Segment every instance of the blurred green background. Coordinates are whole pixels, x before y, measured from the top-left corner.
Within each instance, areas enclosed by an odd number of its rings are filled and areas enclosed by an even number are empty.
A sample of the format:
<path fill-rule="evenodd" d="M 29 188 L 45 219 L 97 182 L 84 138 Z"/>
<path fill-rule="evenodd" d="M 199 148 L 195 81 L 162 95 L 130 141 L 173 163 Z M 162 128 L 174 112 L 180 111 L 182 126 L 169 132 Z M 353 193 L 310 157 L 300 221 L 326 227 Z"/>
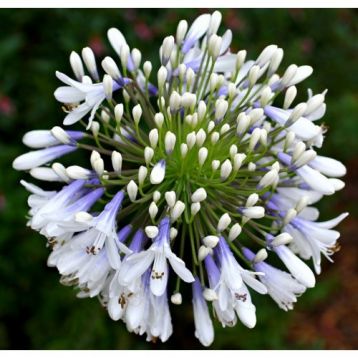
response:
<path fill-rule="evenodd" d="M 144 58 L 158 64 L 158 49 L 164 36 L 174 34 L 178 20 L 184 18 L 190 21 L 205 10 L 193 9 L 103 9 L 1 10 L 0 12 L 0 288 L 0 349 L 193 349 L 201 347 L 194 337 L 190 299 L 182 306 L 173 308 L 174 335 L 164 344 L 145 343 L 145 338 L 128 333 L 122 323 L 111 321 L 95 299 L 78 300 L 71 288 L 60 286 L 58 272 L 46 266 L 47 249 L 43 238 L 26 228 L 27 192 L 19 184 L 20 178 L 28 176 L 11 169 L 12 159 L 26 150 L 21 141 L 23 134 L 30 129 L 45 129 L 61 123 L 64 115 L 52 95 L 59 83 L 54 76 L 55 70 L 71 73 L 68 58 L 71 50 L 79 51 L 88 44 L 100 58 L 111 53 L 106 38 L 106 30 L 114 25 L 124 33 L 130 46 L 140 48 Z M 308 87 L 318 93 L 328 88 L 327 102 L 328 110 L 324 121 L 330 129 L 321 153 L 341 160 L 348 166 L 347 187 L 332 198 L 326 198 L 320 205 L 322 219 L 327 219 L 349 210 L 352 215 L 340 226 L 342 250 L 335 255 L 335 265 L 325 263 L 324 270 L 315 289 L 310 290 L 300 299 L 294 312 L 284 313 L 267 297 L 253 297 L 257 307 L 258 323 L 256 329 L 250 330 L 239 324 L 234 328 L 223 329 L 217 325 L 215 344 L 211 348 L 224 349 L 314 349 L 319 348 L 358 349 L 358 248 L 357 243 L 358 157 L 357 46 L 358 23 L 356 10 L 303 9 L 277 10 L 253 9 L 223 9 L 223 24 L 234 31 L 233 50 L 248 49 L 248 58 L 255 58 L 267 44 L 274 43 L 285 49 L 284 67 L 292 63 L 313 65 L 314 75 L 298 87 L 304 100 Z"/>

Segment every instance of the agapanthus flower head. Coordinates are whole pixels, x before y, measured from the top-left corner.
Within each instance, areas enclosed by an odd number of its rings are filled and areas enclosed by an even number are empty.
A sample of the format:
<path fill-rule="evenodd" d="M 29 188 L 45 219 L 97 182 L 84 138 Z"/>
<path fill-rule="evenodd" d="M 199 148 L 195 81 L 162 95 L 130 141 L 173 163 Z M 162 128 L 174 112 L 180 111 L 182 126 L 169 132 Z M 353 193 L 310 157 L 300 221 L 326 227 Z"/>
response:
<path fill-rule="evenodd" d="M 30 131 L 22 141 L 33 150 L 16 158 L 13 164 L 15 169 L 28 171 L 37 180 L 58 182 L 58 191 L 46 191 L 33 184 L 21 181 L 30 194 L 29 226 L 46 237 L 51 251 L 48 264 L 60 270 L 62 284 L 76 286 L 79 297 L 98 297 L 113 320 L 123 320 L 129 331 L 147 335 L 148 340 L 167 340 L 172 333 L 170 305 L 190 301 L 186 294 L 192 295 L 196 337 L 207 347 L 214 339 L 213 316 L 224 326 L 235 326 L 239 321 L 250 329 L 256 325 L 256 306 L 251 293 L 267 294 L 284 310 L 292 309 L 297 297 L 316 284 L 314 272 L 320 274 L 322 253 L 329 260 L 338 247 L 339 232 L 333 229 L 347 214 L 328 221 L 318 221 L 319 211 L 312 206 L 325 195 L 331 195 L 345 186 L 339 178 L 347 171 L 339 161 L 316 154 L 323 144 L 326 127 L 316 123 L 325 113 L 325 91 L 315 95 L 309 89 L 307 101 L 296 103 L 297 85 L 312 74 L 312 67 L 291 65 L 285 70 L 279 70 L 284 51 L 276 45 L 268 45 L 255 60 L 246 60 L 247 51 L 231 52 L 232 31 L 220 32 L 221 14 L 217 11 L 198 17 L 190 27 L 185 20 L 180 21 L 175 35 L 164 38 L 159 54 L 160 65 L 156 70 L 150 61 L 143 61 L 139 49 L 131 49 L 119 29 L 111 28 L 107 36 L 116 56 L 96 61 L 93 51 L 87 47 L 79 54 L 72 52 L 70 59 L 75 78 L 57 72 L 56 77 L 65 84 L 54 91 L 65 112 L 64 129 L 58 126 L 50 130 Z M 87 153 L 87 160 L 66 166 L 57 161 L 65 155 L 71 158 L 73 151 Z M 75 125 L 74 130 L 67 130 L 67 125 Z"/>

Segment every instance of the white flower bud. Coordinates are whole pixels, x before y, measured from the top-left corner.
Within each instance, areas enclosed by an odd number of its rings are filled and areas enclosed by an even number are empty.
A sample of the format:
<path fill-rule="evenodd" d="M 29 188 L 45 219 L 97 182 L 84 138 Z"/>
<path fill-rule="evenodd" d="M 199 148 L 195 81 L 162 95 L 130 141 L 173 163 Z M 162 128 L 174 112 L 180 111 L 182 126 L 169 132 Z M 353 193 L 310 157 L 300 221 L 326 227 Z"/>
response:
<path fill-rule="evenodd" d="M 215 61 L 220 54 L 220 53 L 222 42 L 222 37 L 218 36 L 215 34 L 214 34 L 209 38 L 208 47 L 208 52 L 212 57 Z"/>
<path fill-rule="evenodd" d="M 330 183 L 333 187 L 335 191 L 337 191 L 341 190 L 345 187 L 345 183 L 341 180 L 336 178 L 328 178 L 328 179 Z"/>
<path fill-rule="evenodd" d="M 181 102 L 182 106 L 185 108 L 191 108 L 195 105 L 196 101 L 196 95 L 192 93 L 188 92 L 186 92 L 182 95 Z"/>
<path fill-rule="evenodd" d="M 219 132 L 216 132 L 216 131 L 212 133 L 211 136 L 211 140 L 212 144 L 213 144 L 217 143 L 220 138 L 220 136 Z"/>
<path fill-rule="evenodd" d="M 227 124 L 225 124 L 221 127 L 220 134 L 223 135 L 230 130 L 230 125 L 226 123 Z"/>
<path fill-rule="evenodd" d="M 82 81 L 82 77 L 84 76 L 84 70 L 81 58 L 80 57 L 75 51 L 72 51 L 70 55 L 70 64 L 73 71 L 76 77 L 79 81 Z"/>
<path fill-rule="evenodd" d="M 250 139 L 249 146 L 249 150 L 252 151 L 256 148 L 255 147 L 260 139 L 261 135 L 261 129 L 259 128 L 255 128 L 252 133 Z"/>
<path fill-rule="evenodd" d="M 115 151 L 113 151 L 111 156 L 112 166 L 115 172 L 116 172 L 120 173 L 122 168 L 122 156 L 119 152 Z"/>
<path fill-rule="evenodd" d="M 117 124 L 120 124 L 121 120 L 123 116 L 124 111 L 124 107 L 122 103 L 118 104 L 117 104 L 114 109 L 115 117 Z"/>
<path fill-rule="evenodd" d="M 232 171 L 232 165 L 230 160 L 228 159 L 227 159 L 222 163 L 221 168 L 220 175 L 222 180 L 226 180 L 228 178 Z"/>
<path fill-rule="evenodd" d="M 293 124 L 303 115 L 307 108 L 307 104 L 305 103 L 300 103 L 294 108 L 289 117 L 286 123 L 286 126 L 290 126 Z"/>
<path fill-rule="evenodd" d="M 100 125 L 97 121 L 93 121 L 91 125 L 91 130 L 94 136 L 96 137 L 98 134 L 100 129 Z"/>
<path fill-rule="evenodd" d="M 60 163 L 56 162 L 54 163 L 53 163 L 51 167 L 56 174 L 62 181 L 66 182 L 66 183 L 70 181 L 70 179 L 67 174 L 66 172 L 66 168 Z"/>
<path fill-rule="evenodd" d="M 142 187 L 143 184 L 146 177 L 147 177 L 148 171 L 147 167 L 143 166 L 140 166 L 138 172 L 138 181 L 139 187 Z"/>
<path fill-rule="evenodd" d="M 254 65 L 254 67 L 253 65 L 249 71 L 248 76 L 248 78 L 250 87 L 252 87 L 257 81 L 259 77 L 260 67 L 256 65 Z"/>
<path fill-rule="evenodd" d="M 301 141 L 299 142 L 297 142 L 295 146 L 292 154 L 291 163 L 293 164 L 304 152 L 306 148 L 306 145 Z"/>
<path fill-rule="evenodd" d="M 212 163 L 212 170 L 215 171 L 219 168 L 220 164 L 220 161 L 218 160 L 213 160 Z"/>
<path fill-rule="evenodd" d="M 218 99 L 215 104 L 215 119 L 217 120 L 221 120 L 225 115 L 228 109 L 228 103 L 226 100 L 222 99 Z"/>
<path fill-rule="evenodd" d="M 287 210 L 286 214 L 283 220 L 284 225 L 286 225 L 292 221 L 297 215 L 297 211 L 295 209 L 291 208 L 288 210 Z"/>
<path fill-rule="evenodd" d="M 218 300 L 218 296 L 215 290 L 209 288 L 205 288 L 203 291 L 203 297 L 204 297 L 206 301 L 210 302 Z"/>
<path fill-rule="evenodd" d="M 137 105 L 133 107 L 132 111 L 132 115 L 135 123 L 137 126 L 139 122 L 142 115 L 142 109 L 140 104 L 137 104 Z"/>
<path fill-rule="evenodd" d="M 215 122 L 213 121 L 209 121 L 207 129 L 208 134 L 209 133 L 213 130 L 215 126 Z"/>
<path fill-rule="evenodd" d="M 150 147 L 146 146 L 148 147 L 145 147 L 144 152 L 144 158 L 147 166 L 148 165 L 149 165 L 154 155 L 154 150 Z"/>
<path fill-rule="evenodd" d="M 240 234 L 242 230 L 241 226 L 237 223 L 233 225 L 230 230 L 229 233 L 228 237 L 229 241 L 232 241 L 236 239 Z"/>
<path fill-rule="evenodd" d="M 182 295 L 180 293 L 176 293 L 171 296 L 171 302 L 176 305 L 181 305 L 182 303 Z"/>
<path fill-rule="evenodd" d="M 247 52 L 246 50 L 242 50 L 238 52 L 236 56 L 236 69 L 237 71 L 241 68 L 244 63 L 246 58 Z"/>
<path fill-rule="evenodd" d="M 153 149 L 155 149 L 157 145 L 159 136 L 158 134 L 158 130 L 155 128 L 150 131 L 148 136 L 149 138 L 150 144 Z M 154 150 L 153 153 L 154 155 Z"/>
<path fill-rule="evenodd" d="M 279 67 L 281 63 L 283 58 L 284 52 L 282 48 L 277 48 L 275 52 L 271 58 L 269 67 L 268 71 L 268 75 L 270 76 L 276 72 Z"/>
<path fill-rule="evenodd" d="M 281 233 L 272 240 L 271 244 L 274 248 L 275 247 L 282 245 L 285 245 L 291 242 L 293 239 L 291 235 L 287 233 Z"/>
<path fill-rule="evenodd" d="M 137 49 L 135 48 L 131 51 L 131 55 L 132 59 L 135 69 L 135 70 L 139 68 L 142 56 L 141 52 Z"/>
<path fill-rule="evenodd" d="M 170 108 L 173 112 L 178 110 L 180 108 L 181 104 L 181 97 L 179 93 L 175 91 L 173 91 L 171 95 L 169 100 Z"/>
<path fill-rule="evenodd" d="M 166 162 L 163 160 L 162 160 L 158 162 L 153 168 L 150 175 L 150 180 L 151 184 L 159 184 L 164 180 L 166 168 Z"/>
<path fill-rule="evenodd" d="M 248 170 L 251 171 L 255 171 L 256 169 L 256 164 L 252 162 L 248 163 Z"/>
<path fill-rule="evenodd" d="M 195 145 L 196 141 L 196 136 L 195 132 L 192 132 L 188 134 L 186 138 L 186 142 L 189 149 L 193 149 L 191 148 Z"/>
<path fill-rule="evenodd" d="M 308 115 L 314 112 L 324 103 L 325 99 L 325 98 L 324 94 L 317 94 L 309 99 L 306 104 L 307 104 L 307 108 L 304 114 L 307 115 Z"/>
<path fill-rule="evenodd" d="M 182 158 L 184 158 L 186 155 L 188 151 L 188 147 L 187 144 L 183 143 L 180 146 L 180 150 Z"/>
<path fill-rule="evenodd" d="M 265 211 L 264 207 L 258 206 L 251 206 L 253 207 L 244 208 L 242 211 L 243 215 L 250 219 L 259 219 L 265 216 Z"/>
<path fill-rule="evenodd" d="M 138 187 L 136 183 L 132 180 L 131 180 L 127 186 L 127 191 L 130 201 L 135 201 L 137 195 L 138 189 Z"/>
<path fill-rule="evenodd" d="M 237 145 L 234 144 L 230 146 L 229 152 L 232 159 L 234 158 L 235 154 L 237 154 L 238 150 L 238 149 Z"/>
<path fill-rule="evenodd" d="M 229 99 L 231 99 L 232 100 L 236 94 L 237 93 L 237 89 L 235 84 L 231 82 L 228 85 L 228 95 Z"/>
<path fill-rule="evenodd" d="M 44 167 L 36 167 L 32 169 L 31 169 L 29 173 L 34 178 L 40 180 L 51 182 L 59 182 L 63 181 L 61 177 L 57 175 L 57 174 L 52 168 Z M 68 178 L 66 174 L 67 179 L 68 181 Z"/>
<path fill-rule="evenodd" d="M 277 45 L 269 45 L 263 49 L 256 61 L 256 64 L 261 67 L 262 67 L 268 62 L 269 62 L 276 52 L 277 50 Z"/>
<path fill-rule="evenodd" d="M 130 55 L 130 50 L 128 45 L 127 44 L 123 44 L 121 47 L 120 53 L 120 57 L 121 63 L 123 68 L 126 68 L 128 64 L 128 60 Z"/>
<path fill-rule="evenodd" d="M 297 89 L 295 86 L 291 86 L 286 90 L 284 102 L 283 107 L 283 109 L 288 109 L 291 105 L 296 97 L 297 93 Z"/>
<path fill-rule="evenodd" d="M 128 93 L 124 88 L 122 92 L 124 100 L 126 103 L 129 103 L 130 99 L 130 97 Z"/>
<path fill-rule="evenodd" d="M 169 235 L 171 240 L 172 240 L 177 237 L 178 231 L 176 228 L 172 227 L 171 226 Z"/>
<path fill-rule="evenodd" d="M 217 231 L 220 232 L 224 231 L 230 225 L 231 221 L 231 220 L 230 216 L 226 213 L 220 217 L 217 228 Z"/>
<path fill-rule="evenodd" d="M 206 135 L 205 131 L 201 128 L 196 134 L 196 143 L 198 147 L 201 147 L 205 141 L 206 139 Z"/>
<path fill-rule="evenodd" d="M 99 79 L 96 63 L 95 56 L 91 48 L 87 47 L 86 47 L 82 49 L 82 57 L 85 64 L 89 72 L 93 78 L 97 80 Z"/>
<path fill-rule="evenodd" d="M 252 110 L 251 110 L 249 114 L 248 115 L 250 119 L 250 124 L 252 125 L 254 124 L 262 118 L 264 114 L 264 110 L 261 108 L 256 108 Z"/>
<path fill-rule="evenodd" d="M 169 131 L 168 131 L 165 136 L 165 141 L 164 139 L 165 145 L 165 149 L 167 154 L 170 154 L 173 150 L 175 146 L 176 141 L 176 137 L 175 134 Z"/>
<path fill-rule="evenodd" d="M 210 91 L 213 92 L 218 86 L 218 79 L 219 79 L 217 74 L 216 73 L 212 73 L 210 76 L 210 81 L 209 79 L 210 85 Z"/>
<path fill-rule="evenodd" d="M 160 192 L 156 190 L 153 194 L 153 200 L 156 204 L 160 199 L 161 197 L 161 193 Z"/>
<path fill-rule="evenodd" d="M 294 164 L 296 167 L 300 167 L 307 164 L 313 160 L 317 155 L 316 151 L 315 151 L 311 149 L 302 153 L 302 155 L 296 160 L 295 160 Z"/>
<path fill-rule="evenodd" d="M 166 81 L 168 72 L 167 73 L 167 69 L 163 66 L 161 66 L 157 73 L 158 87 L 160 91 L 163 89 L 165 81 Z"/>
<path fill-rule="evenodd" d="M 243 112 L 239 114 L 237 118 L 237 134 L 242 135 L 246 132 L 250 124 L 251 120 L 251 118 Z"/>
<path fill-rule="evenodd" d="M 198 253 L 198 257 L 199 261 L 203 261 L 206 257 L 208 255 L 212 253 L 212 249 L 209 248 L 203 245 L 199 247 Z"/>
<path fill-rule="evenodd" d="M 71 142 L 71 138 L 70 137 L 61 127 L 57 126 L 56 126 L 51 129 L 51 134 L 59 141 L 64 144 L 68 144 Z"/>
<path fill-rule="evenodd" d="M 207 194 L 205 189 L 203 188 L 198 188 L 191 196 L 191 201 L 195 203 L 195 202 L 199 202 L 203 201 L 207 198 Z"/>
<path fill-rule="evenodd" d="M 286 149 L 290 147 L 293 143 L 295 139 L 295 133 L 293 131 L 289 131 L 286 136 L 285 143 L 285 145 L 284 145 Z"/>
<path fill-rule="evenodd" d="M 270 101 L 272 99 L 273 95 L 271 88 L 268 86 L 267 86 L 262 90 L 260 99 L 260 103 L 262 107 L 266 106 Z"/>
<path fill-rule="evenodd" d="M 94 161 L 92 166 L 95 171 L 100 178 L 104 172 L 104 162 L 102 158 L 99 158 Z"/>
<path fill-rule="evenodd" d="M 162 48 L 162 56 L 161 60 L 163 65 L 166 65 L 169 60 L 175 44 L 173 36 L 167 36 L 163 41 Z"/>
<path fill-rule="evenodd" d="M 191 215 L 194 216 L 199 212 L 201 208 L 201 204 L 198 202 L 194 202 L 196 203 L 192 203 L 191 206 Z"/>
<path fill-rule="evenodd" d="M 161 113 L 156 113 L 154 117 L 154 120 L 158 128 L 161 128 L 163 124 L 164 120 L 164 115 Z"/>
<path fill-rule="evenodd" d="M 243 153 L 238 153 L 234 155 L 233 161 L 234 167 L 234 171 L 238 171 L 242 165 L 242 164 L 246 158 L 246 155 Z"/>
<path fill-rule="evenodd" d="M 219 241 L 219 239 L 218 237 L 213 235 L 210 235 L 205 237 L 204 236 L 203 241 L 202 239 L 204 245 L 209 248 L 215 248 Z"/>
<path fill-rule="evenodd" d="M 105 57 L 101 63 L 102 67 L 107 74 L 111 76 L 114 80 L 119 80 L 121 76 L 120 72 L 115 62 L 111 57 L 107 56 L 108 57 Z"/>
<path fill-rule="evenodd" d="M 112 99 L 113 87 L 113 80 L 111 76 L 107 74 L 105 74 L 103 78 L 103 86 L 105 95 L 107 100 L 109 101 Z"/>
<path fill-rule="evenodd" d="M 276 180 L 278 176 L 278 173 L 276 169 L 272 169 L 269 171 L 263 176 L 259 182 L 258 187 L 259 188 L 265 188 L 273 184 Z"/>
<path fill-rule="evenodd" d="M 144 230 L 148 238 L 153 239 L 157 237 L 159 233 L 159 231 L 157 227 L 158 226 L 146 226 Z"/>
<path fill-rule="evenodd" d="M 79 166 L 73 165 L 75 166 L 70 166 L 66 168 L 66 173 L 68 177 L 74 180 L 79 179 L 89 179 L 92 175 L 92 171 L 89 170 L 81 167 Z"/>
<path fill-rule="evenodd" d="M 106 110 L 104 108 L 101 112 L 101 118 L 103 122 L 108 124 L 110 121 L 110 116 Z"/>
<path fill-rule="evenodd" d="M 187 69 L 185 64 L 181 63 L 183 64 L 181 64 L 178 66 L 179 78 L 182 83 Z"/>
<path fill-rule="evenodd" d="M 206 109 L 207 109 L 206 103 L 202 100 L 201 100 L 198 105 L 198 111 L 197 109 L 198 116 L 198 120 L 200 123 L 203 119 L 206 113 Z"/>
<path fill-rule="evenodd" d="M 307 196 L 302 196 L 298 202 L 297 203 L 295 209 L 297 212 L 297 213 L 301 212 L 304 208 L 306 208 L 310 201 L 310 198 Z"/>
<path fill-rule="evenodd" d="M 143 71 L 146 78 L 147 79 L 149 79 L 152 69 L 152 63 L 149 61 L 145 61 L 143 65 Z"/>
<path fill-rule="evenodd" d="M 258 202 L 259 198 L 259 197 L 257 193 L 252 193 L 254 194 L 251 194 L 248 198 L 246 202 L 246 205 L 244 206 L 249 207 L 253 206 Z"/>
<path fill-rule="evenodd" d="M 165 193 L 165 199 L 167 203 L 170 208 L 173 208 L 176 202 L 176 195 L 175 191 L 169 191 Z"/>
<path fill-rule="evenodd" d="M 222 17 L 221 13 L 218 11 L 214 11 L 211 16 L 210 18 L 209 27 L 207 31 L 207 35 L 208 37 L 212 35 L 217 33 L 218 30 L 221 23 Z"/>
<path fill-rule="evenodd" d="M 268 255 L 268 254 L 265 248 L 263 248 L 259 250 L 256 254 L 253 260 L 254 263 L 258 263 L 263 261 L 267 259 Z"/>
<path fill-rule="evenodd" d="M 148 208 L 149 214 L 152 220 L 154 220 L 156 215 L 157 215 L 158 211 L 158 207 L 154 201 L 149 205 L 149 210 Z"/>
<path fill-rule="evenodd" d="M 182 43 L 183 39 L 184 39 L 187 32 L 188 26 L 188 24 L 186 20 L 181 20 L 178 25 L 177 27 L 176 36 L 176 42 L 178 45 L 179 47 Z"/>
<path fill-rule="evenodd" d="M 291 81 L 296 74 L 298 69 L 297 65 L 293 64 L 291 64 L 286 70 L 283 76 L 282 75 L 281 82 L 282 86 L 286 87 L 289 86 L 290 81 Z"/>
<path fill-rule="evenodd" d="M 208 149 L 206 147 L 202 147 L 198 152 L 198 156 L 199 166 L 202 167 L 207 158 L 208 154 Z"/>
<path fill-rule="evenodd" d="M 183 213 L 185 209 L 185 205 L 182 201 L 178 200 L 175 204 L 171 212 L 171 217 L 173 221 L 176 221 Z"/>

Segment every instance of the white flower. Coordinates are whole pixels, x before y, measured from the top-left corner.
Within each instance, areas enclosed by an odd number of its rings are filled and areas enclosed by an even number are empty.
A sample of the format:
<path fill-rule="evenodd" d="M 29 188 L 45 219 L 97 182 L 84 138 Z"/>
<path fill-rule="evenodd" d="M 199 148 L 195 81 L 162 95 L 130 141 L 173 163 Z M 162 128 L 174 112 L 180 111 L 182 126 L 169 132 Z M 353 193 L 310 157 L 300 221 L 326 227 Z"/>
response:
<path fill-rule="evenodd" d="M 190 271 L 185 267 L 185 263 L 172 252 L 169 245 L 169 235 L 170 225 L 169 218 L 166 217 L 161 221 L 158 235 L 149 249 L 132 255 L 127 259 L 121 270 L 120 279 L 123 285 L 127 285 L 133 280 L 141 276 L 153 263 L 150 279 L 150 288 L 152 293 L 157 296 L 161 296 L 165 291 L 168 280 L 168 268 L 167 259 L 175 272 L 184 282 L 193 282 L 194 278 Z"/>

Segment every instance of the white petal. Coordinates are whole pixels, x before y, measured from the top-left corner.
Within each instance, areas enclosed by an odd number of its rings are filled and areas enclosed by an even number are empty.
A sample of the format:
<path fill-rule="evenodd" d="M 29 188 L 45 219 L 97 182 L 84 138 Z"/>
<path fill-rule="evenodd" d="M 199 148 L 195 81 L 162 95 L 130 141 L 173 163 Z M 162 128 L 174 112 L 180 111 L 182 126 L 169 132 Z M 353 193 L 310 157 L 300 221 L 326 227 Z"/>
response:
<path fill-rule="evenodd" d="M 340 162 L 339 161 L 332 158 L 321 156 L 316 156 L 316 158 L 312 160 L 309 164 L 309 166 L 321 172 L 321 173 L 330 177 L 341 177 L 345 175 L 346 173 L 346 167 Z"/>
<path fill-rule="evenodd" d="M 69 86 L 60 86 L 62 87 L 58 87 L 54 93 L 55 98 L 60 102 L 65 103 L 74 103 L 83 101 L 85 98 L 85 93 L 81 91 L 76 88 Z"/>
<path fill-rule="evenodd" d="M 306 207 L 300 212 L 298 216 L 301 218 L 311 221 L 314 221 L 318 219 L 319 215 L 319 211 L 317 208 L 313 207 Z"/>
<path fill-rule="evenodd" d="M 295 75 L 294 76 L 290 81 L 289 86 L 290 86 L 294 85 L 303 81 L 312 74 L 313 70 L 314 69 L 310 66 L 299 66 L 297 70 Z"/>
<path fill-rule="evenodd" d="M 267 293 L 267 289 L 265 285 L 255 278 L 253 273 L 251 273 L 248 271 L 244 270 L 242 273 L 242 277 L 245 283 L 257 292 L 261 294 L 265 294 Z"/>
<path fill-rule="evenodd" d="M 82 103 L 82 104 L 71 111 L 64 119 L 63 124 L 66 125 L 71 125 L 79 121 L 91 111 L 91 107 L 89 107 L 86 103 Z"/>
<path fill-rule="evenodd" d="M 257 319 L 256 318 L 256 307 L 250 302 L 246 303 L 239 301 L 236 305 L 236 311 L 240 320 L 246 327 L 251 328 L 255 327 Z"/>
<path fill-rule="evenodd" d="M 110 264 L 113 269 L 119 269 L 121 264 L 120 256 L 118 250 L 118 249 L 114 241 L 115 239 L 112 237 L 107 237 L 105 245 L 106 249 L 107 256 Z"/>
<path fill-rule="evenodd" d="M 315 277 L 311 269 L 301 260 L 294 254 L 293 254 L 291 250 L 285 246 L 280 246 L 274 249 L 274 250 L 278 255 L 287 268 L 296 279 L 307 287 L 315 287 Z"/>
<path fill-rule="evenodd" d="M 162 296 L 166 290 L 168 279 L 168 266 L 166 258 L 164 252 L 158 250 L 155 255 L 150 281 L 150 288 L 152 293 L 156 296 Z"/>
<path fill-rule="evenodd" d="M 153 168 L 150 175 L 150 182 L 153 184 L 159 184 L 164 180 L 166 167 L 164 161 L 159 161 Z"/>
<path fill-rule="evenodd" d="M 185 266 L 185 262 L 179 258 L 173 253 L 171 252 L 167 252 L 166 254 L 171 266 L 176 274 L 185 282 L 189 283 L 194 281 L 195 280 L 191 272 Z"/>
<path fill-rule="evenodd" d="M 196 19 L 193 23 L 188 31 L 183 46 L 183 52 L 186 53 L 196 42 L 199 38 L 205 34 L 209 27 L 211 16 L 210 14 L 203 14 L 196 18 Z"/>
<path fill-rule="evenodd" d="M 336 226 L 350 214 L 348 213 L 342 213 L 342 214 L 335 218 L 324 222 L 316 222 L 315 225 L 320 227 L 323 228 L 330 229 Z"/>
<path fill-rule="evenodd" d="M 315 190 L 320 193 L 326 195 L 332 195 L 335 191 L 332 185 L 328 179 L 318 171 L 309 167 L 308 165 L 305 165 L 298 169 L 297 168 L 297 172 L 300 177 L 314 190 Z"/>
<path fill-rule="evenodd" d="M 139 253 L 132 254 L 126 258 L 121 267 L 119 278 L 120 283 L 124 285 L 128 285 L 142 275 L 149 267 L 152 263 L 154 259 L 154 252 L 150 250 L 146 250 L 148 251 L 143 251 Z"/>
<path fill-rule="evenodd" d="M 122 33 L 116 28 L 110 28 L 107 33 L 107 36 L 110 43 L 112 47 L 117 54 L 119 56 L 120 56 L 121 48 L 122 46 L 127 44 L 127 43 Z"/>
<path fill-rule="evenodd" d="M 118 301 L 118 297 L 113 297 L 115 298 L 111 298 L 108 303 L 108 312 L 111 319 L 116 321 L 120 319 L 121 318 L 123 314 L 123 310 L 121 306 Z"/>
<path fill-rule="evenodd" d="M 226 54 L 228 55 L 220 56 L 215 63 L 214 68 L 214 72 L 234 72 L 236 67 L 236 55 L 232 54 Z"/>
<path fill-rule="evenodd" d="M 292 131 L 303 140 L 309 140 L 315 137 L 322 131 L 321 127 L 314 124 L 309 120 L 303 117 L 301 117 L 291 126 L 287 128 Z"/>

